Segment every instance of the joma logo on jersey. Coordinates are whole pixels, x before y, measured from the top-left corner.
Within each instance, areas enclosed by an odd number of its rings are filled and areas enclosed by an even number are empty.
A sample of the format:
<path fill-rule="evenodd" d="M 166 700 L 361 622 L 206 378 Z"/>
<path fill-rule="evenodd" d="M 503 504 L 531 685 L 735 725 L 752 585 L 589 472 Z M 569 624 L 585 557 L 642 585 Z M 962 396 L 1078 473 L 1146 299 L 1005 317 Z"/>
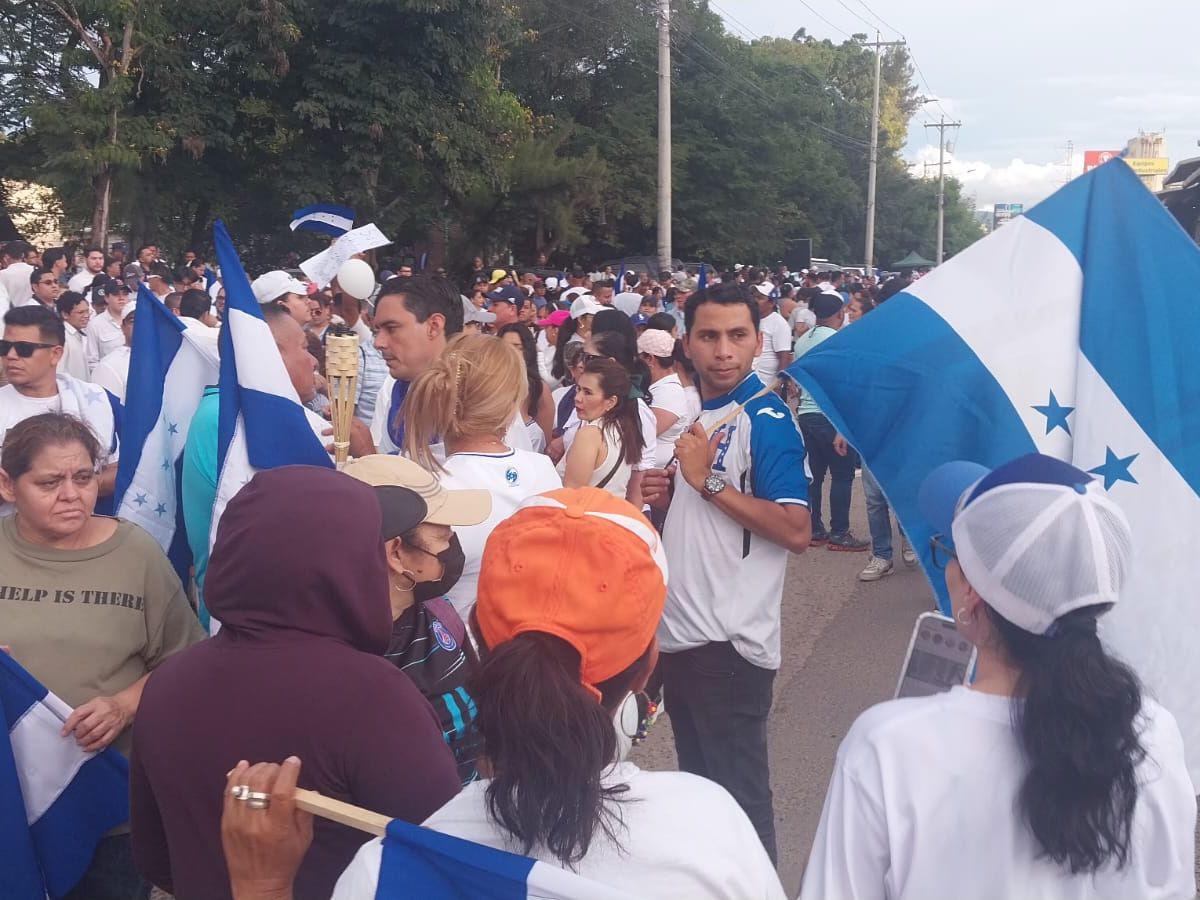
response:
<path fill-rule="evenodd" d="M 755 414 L 760 415 L 766 415 L 777 420 L 786 418 L 786 413 L 768 407 L 764 407 Z"/>

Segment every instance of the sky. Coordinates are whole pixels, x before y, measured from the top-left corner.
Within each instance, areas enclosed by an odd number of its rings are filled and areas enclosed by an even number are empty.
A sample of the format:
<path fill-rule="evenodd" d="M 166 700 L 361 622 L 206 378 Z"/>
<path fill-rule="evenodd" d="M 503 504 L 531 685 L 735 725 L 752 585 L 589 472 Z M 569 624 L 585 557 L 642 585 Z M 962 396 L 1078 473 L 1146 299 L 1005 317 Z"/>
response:
<path fill-rule="evenodd" d="M 1170 163 L 1200 155 L 1200 59 L 1193 40 L 1200 31 L 1200 4 L 1194 0 L 1140 0 L 1133 2 L 1062 0 L 865 0 L 710 0 L 710 7 L 724 18 L 730 31 L 741 36 L 791 36 L 801 26 L 818 39 L 844 40 L 846 34 L 878 28 L 885 41 L 905 37 L 920 69 L 918 89 L 939 102 L 926 104 L 912 120 L 904 156 L 922 172 L 921 163 L 938 161 L 937 130 L 921 127 L 942 117 L 963 123 L 955 137 L 947 171 L 959 178 L 980 209 L 999 202 L 1035 203 L 1082 169 L 1083 151 L 1120 149 L 1141 130 L 1164 132 Z M 1067 141 L 1074 143 L 1073 165 L 1068 167 Z"/>

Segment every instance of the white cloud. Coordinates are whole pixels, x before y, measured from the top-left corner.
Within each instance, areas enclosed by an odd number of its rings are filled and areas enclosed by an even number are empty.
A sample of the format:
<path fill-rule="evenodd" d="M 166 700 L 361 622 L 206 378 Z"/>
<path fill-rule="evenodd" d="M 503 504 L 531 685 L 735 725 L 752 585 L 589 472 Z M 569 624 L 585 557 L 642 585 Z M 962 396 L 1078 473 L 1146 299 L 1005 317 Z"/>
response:
<path fill-rule="evenodd" d="M 977 208 L 989 208 L 995 203 L 1023 203 L 1028 207 L 1052 193 L 1070 178 L 1082 173 L 1082 156 L 1076 152 L 1072 166 L 1054 163 L 1031 163 L 1015 157 L 1003 165 L 993 165 L 986 162 L 947 155 L 946 173 L 962 182 L 966 196 L 974 196 Z M 938 146 L 926 145 L 917 150 L 910 162 L 915 163 L 914 174 L 919 176 L 927 172 L 929 177 L 936 177 L 936 165 L 925 167 L 925 163 L 937 164 Z"/>

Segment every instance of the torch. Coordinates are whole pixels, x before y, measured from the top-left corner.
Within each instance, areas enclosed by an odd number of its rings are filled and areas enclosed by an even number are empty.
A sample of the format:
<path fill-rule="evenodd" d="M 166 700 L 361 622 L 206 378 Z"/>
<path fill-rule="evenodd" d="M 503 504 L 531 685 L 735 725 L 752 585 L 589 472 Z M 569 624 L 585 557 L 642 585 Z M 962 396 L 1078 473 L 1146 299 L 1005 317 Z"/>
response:
<path fill-rule="evenodd" d="M 343 467 L 349 455 L 351 428 L 356 402 L 356 392 L 359 357 L 359 337 L 353 333 L 331 334 L 326 337 L 325 345 L 326 363 L 326 377 L 328 382 L 334 442 L 335 460 L 338 470 Z"/>

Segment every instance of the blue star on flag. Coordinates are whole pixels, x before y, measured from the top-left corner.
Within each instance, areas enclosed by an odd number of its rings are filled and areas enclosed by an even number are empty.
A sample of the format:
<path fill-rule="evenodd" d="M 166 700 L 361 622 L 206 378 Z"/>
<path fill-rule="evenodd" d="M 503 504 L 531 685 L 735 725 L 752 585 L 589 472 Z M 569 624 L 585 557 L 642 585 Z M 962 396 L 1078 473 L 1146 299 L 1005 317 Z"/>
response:
<path fill-rule="evenodd" d="M 161 470 L 168 471 L 171 467 L 171 462 L 169 459 L 165 459 L 161 465 Z"/>
<path fill-rule="evenodd" d="M 155 510 L 156 514 L 160 516 L 165 514 L 167 510 L 165 504 L 160 503 L 156 506 Z"/>
<path fill-rule="evenodd" d="M 144 505 L 148 502 L 146 494 L 142 493 L 143 494 L 138 494 L 133 502 L 137 504 L 140 507 Z"/>
<path fill-rule="evenodd" d="M 104 398 L 104 391 L 88 390 L 86 392 L 87 400 L 89 404 L 97 403 Z"/>
<path fill-rule="evenodd" d="M 1118 457 L 1110 447 L 1106 447 L 1106 459 L 1104 464 L 1089 470 L 1090 473 L 1099 475 L 1103 477 L 1106 491 L 1111 489 L 1119 480 L 1138 485 L 1136 478 L 1129 473 L 1130 464 L 1140 455 L 1136 453 L 1126 457 Z"/>
<path fill-rule="evenodd" d="M 1062 405 L 1057 401 L 1053 391 L 1050 391 L 1049 398 L 1046 405 L 1036 405 L 1031 407 L 1046 417 L 1046 434 L 1048 435 L 1056 428 L 1060 427 L 1070 436 L 1070 427 L 1067 421 L 1068 417 L 1076 408 Z"/>
<path fill-rule="evenodd" d="M 168 432 L 171 434 L 178 434 L 178 425 L 175 423 L 168 423 Z"/>

